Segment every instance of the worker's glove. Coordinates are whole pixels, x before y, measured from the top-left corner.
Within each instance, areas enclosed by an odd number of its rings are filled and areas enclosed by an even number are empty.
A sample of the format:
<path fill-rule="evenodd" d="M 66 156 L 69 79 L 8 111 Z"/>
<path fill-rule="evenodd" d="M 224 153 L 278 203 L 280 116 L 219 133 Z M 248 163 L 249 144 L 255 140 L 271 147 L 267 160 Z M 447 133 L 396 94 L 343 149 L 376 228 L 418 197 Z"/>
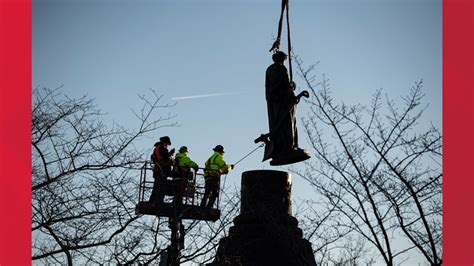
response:
<path fill-rule="evenodd" d="M 235 165 L 233 164 L 231 164 L 230 167 L 231 170 L 234 169 Z"/>
<path fill-rule="evenodd" d="M 174 148 L 169 151 L 170 154 L 174 154 L 175 153 L 175 149 Z"/>

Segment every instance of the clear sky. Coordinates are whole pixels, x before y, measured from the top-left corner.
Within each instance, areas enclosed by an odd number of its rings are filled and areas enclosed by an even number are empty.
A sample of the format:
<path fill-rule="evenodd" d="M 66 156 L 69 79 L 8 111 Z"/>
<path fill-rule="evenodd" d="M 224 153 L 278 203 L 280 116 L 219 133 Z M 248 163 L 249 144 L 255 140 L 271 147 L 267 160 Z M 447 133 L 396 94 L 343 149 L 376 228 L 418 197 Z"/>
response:
<path fill-rule="evenodd" d="M 201 165 L 212 153 L 211 148 L 220 143 L 226 148 L 225 157 L 229 163 L 235 162 L 256 147 L 252 140 L 268 130 L 264 93 L 264 73 L 267 66 L 272 63 L 269 49 L 276 34 L 280 8 L 280 0 L 135 0 L 33 0 L 33 87 L 57 87 L 64 84 L 63 91 L 70 96 L 90 95 L 113 120 L 134 128 L 130 108 L 139 106 L 137 95 L 146 93 L 151 87 L 164 96 L 164 102 L 178 102 L 170 111 L 181 126 L 177 128 L 165 128 L 157 133 L 156 138 L 143 140 L 141 145 L 151 150 L 154 142 L 162 135 L 170 135 L 174 147 L 189 146 L 191 158 Z M 407 93 L 416 80 L 424 79 L 425 102 L 430 105 L 423 120 L 441 127 L 441 0 L 291 0 L 290 16 L 293 50 L 307 63 L 320 62 L 316 70 L 329 78 L 336 100 L 351 103 L 367 103 L 375 90 L 382 87 L 394 100 Z M 241 172 L 254 169 L 274 169 L 266 162 L 261 164 L 262 148 L 238 165 L 235 171 L 227 177 L 227 182 L 239 184 Z M 302 180 L 294 178 L 293 197 L 305 198 L 310 196 Z M 300 146 L 308 149 L 300 122 Z M 181 99 L 178 97 L 219 94 L 211 97 Z M 305 107 L 303 102 L 297 111 L 300 117 L 305 115 Z M 304 85 L 297 77 L 295 83 Z M 287 49 L 284 41 L 281 49 Z"/>

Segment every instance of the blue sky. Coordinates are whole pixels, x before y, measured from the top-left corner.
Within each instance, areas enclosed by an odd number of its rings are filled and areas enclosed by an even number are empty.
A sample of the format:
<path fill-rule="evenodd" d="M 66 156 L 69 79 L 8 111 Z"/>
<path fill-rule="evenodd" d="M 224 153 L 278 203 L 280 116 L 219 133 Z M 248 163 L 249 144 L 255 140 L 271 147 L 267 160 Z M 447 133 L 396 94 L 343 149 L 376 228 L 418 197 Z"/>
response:
<path fill-rule="evenodd" d="M 134 127 L 130 108 L 140 106 L 137 94 L 148 93 L 149 87 L 164 95 L 164 102 L 178 102 L 170 111 L 181 126 L 177 128 L 165 128 L 157 133 L 156 138 L 144 139 L 140 145 L 151 150 L 153 144 L 161 135 L 170 135 L 174 147 L 189 146 L 191 158 L 202 165 L 216 144 L 225 145 L 227 162 L 236 162 L 255 147 L 254 138 L 267 131 L 266 103 L 264 97 L 264 71 L 271 62 L 269 50 L 276 33 L 281 1 L 272 0 L 242 1 L 204 0 L 140 0 L 136 1 L 86 0 L 33 0 L 33 87 L 57 87 L 64 84 L 63 91 L 70 96 L 89 95 L 113 119 L 127 126 Z M 292 0 L 290 9 L 293 50 L 307 63 L 320 62 L 316 70 L 329 78 L 335 99 L 349 103 L 368 103 L 371 95 L 376 89 L 383 88 L 394 100 L 407 93 L 415 81 L 424 80 L 425 103 L 430 104 L 423 121 L 441 126 L 441 0 Z M 261 163 L 263 148 L 241 162 L 227 180 L 229 184 L 240 184 L 240 172 L 255 169 L 274 169 L 267 162 Z M 304 181 L 294 178 L 293 196 L 303 198 L 311 195 L 304 187 Z M 220 93 L 220 96 L 176 100 L 172 98 Z M 300 123 L 301 148 L 309 148 Z M 304 102 L 297 111 L 300 117 L 305 115 Z M 297 76 L 296 84 L 304 84 Z M 284 41 L 282 49 L 287 49 Z"/>

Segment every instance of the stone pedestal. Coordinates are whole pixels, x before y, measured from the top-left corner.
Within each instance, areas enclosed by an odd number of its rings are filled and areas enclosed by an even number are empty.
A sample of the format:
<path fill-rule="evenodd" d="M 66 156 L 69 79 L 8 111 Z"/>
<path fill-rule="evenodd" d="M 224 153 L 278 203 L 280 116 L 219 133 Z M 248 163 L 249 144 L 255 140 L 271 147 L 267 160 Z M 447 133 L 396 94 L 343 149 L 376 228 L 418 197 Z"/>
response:
<path fill-rule="evenodd" d="M 291 175 L 287 172 L 267 170 L 246 171 L 242 174 L 241 197 L 241 213 L 234 220 L 234 225 L 230 228 L 228 236 L 221 239 L 214 261 L 210 265 L 241 265 L 246 266 L 255 265 L 292 265 L 296 266 L 309 265 L 316 265 L 310 242 L 302 238 L 302 231 L 298 226 L 298 220 L 292 216 L 291 201 Z"/>

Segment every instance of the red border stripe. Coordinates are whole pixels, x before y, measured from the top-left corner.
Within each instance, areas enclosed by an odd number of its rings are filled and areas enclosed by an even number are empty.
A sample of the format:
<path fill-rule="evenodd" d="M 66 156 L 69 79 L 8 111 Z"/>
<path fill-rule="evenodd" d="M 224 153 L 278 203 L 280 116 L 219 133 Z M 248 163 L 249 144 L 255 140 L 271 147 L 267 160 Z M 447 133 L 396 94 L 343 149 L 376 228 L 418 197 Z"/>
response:
<path fill-rule="evenodd" d="M 31 265 L 31 259 L 31 127 L 31 0 L 0 0 L 0 148 L 0 265 Z"/>
<path fill-rule="evenodd" d="M 0 150 L 0 265 L 31 265 L 31 152 L 30 148 L 31 128 L 31 0 L 0 0 Z M 466 0 L 443 0 L 443 121 L 444 151 L 443 161 L 444 183 L 443 199 L 444 265 L 474 265 L 474 234 L 474 170 L 472 166 L 474 162 L 474 79 L 474 43 L 473 39 L 474 17 L 474 1 Z"/>
<path fill-rule="evenodd" d="M 474 41 L 473 37 L 474 21 L 474 0 L 443 0 L 443 7 L 443 152 L 443 174 L 444 178 L 443 197 L 443 233 L 444 265 L 474 265 L 474 144 L 474 63 Z"/>

